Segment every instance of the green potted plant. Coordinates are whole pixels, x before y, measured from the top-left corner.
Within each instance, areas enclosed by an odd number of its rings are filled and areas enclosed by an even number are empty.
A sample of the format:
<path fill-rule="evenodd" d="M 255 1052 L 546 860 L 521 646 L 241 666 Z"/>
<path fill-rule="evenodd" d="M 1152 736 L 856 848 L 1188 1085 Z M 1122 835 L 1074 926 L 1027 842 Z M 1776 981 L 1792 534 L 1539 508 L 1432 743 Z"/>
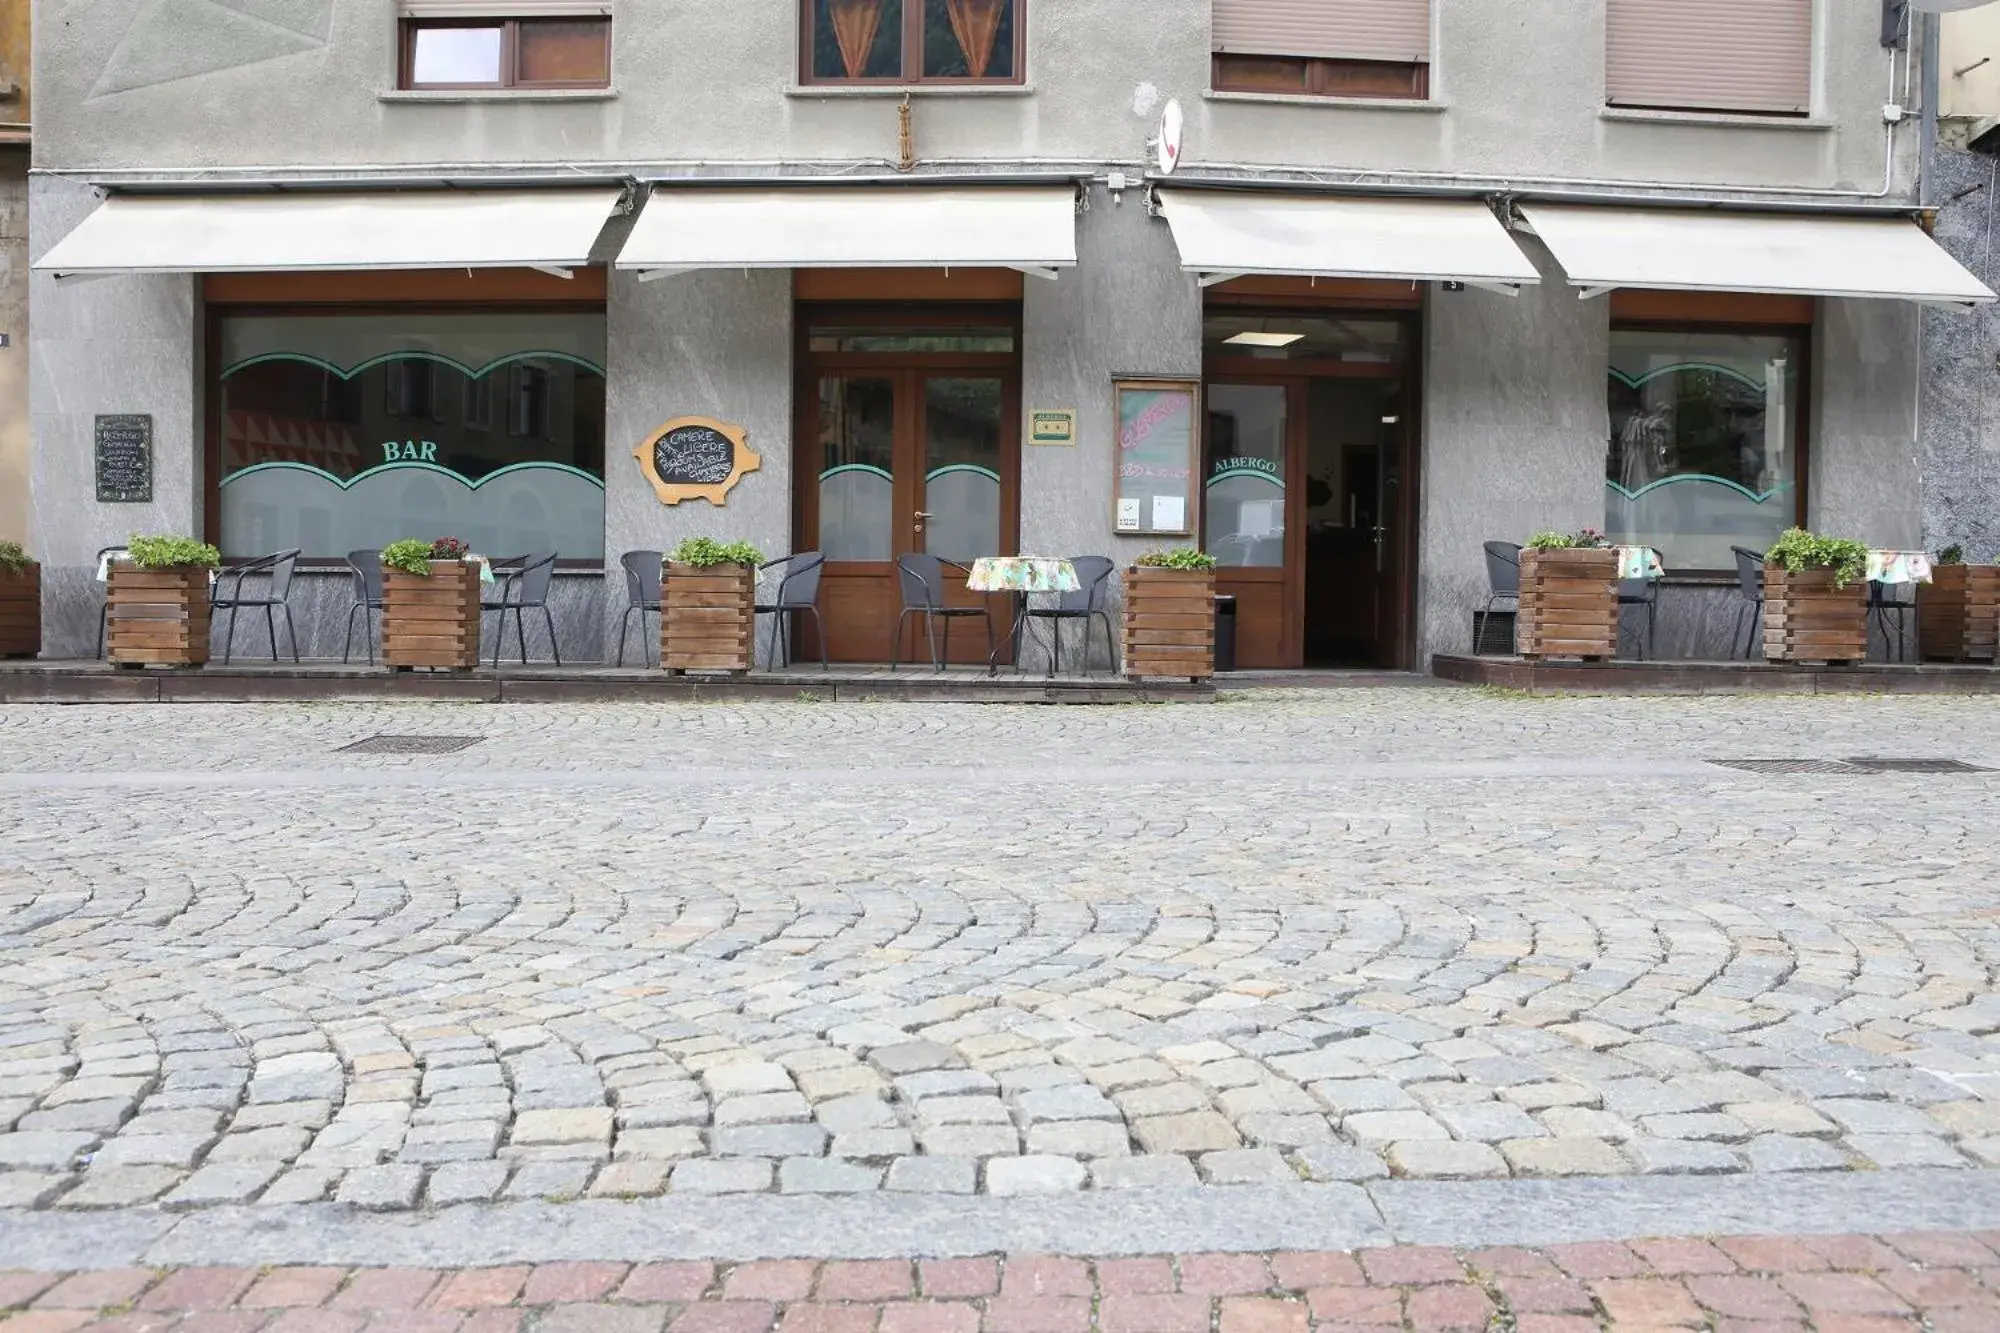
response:
<path fill-rule="evenodd" d="M 40 652 L 40 568 L 17 542 L 0 541 L 0 657 L 34 657 Z"/>
<path fill-rule="evenodd" d="M 1933 562 L 1933 582 L 1917 586 L 1920 652 L 1926 660 L 1958 662 L 1995 661 L 2000 652 L 2000 564 L 1967 564 L 1963 546 L 1954 543 L 1939 552 Z"/>
<path fill-rule="evenodd" d="M 661 664 L 672 675 L 692 670 L 748 672 L 754 665 L 755 576 L 765 557 L 758 548 L 744 541 L 722 542 L 707 536 L 684 538 L 664 559 Z"/>
<path fill-rule="evenodd" d="M 1529 661 L 1558 656 L 1602 661 L 1615 655 L 1618 631 L 1617 554 L 1603 534 L 1591 528 L 1574 534 L 1545 531 L 1531 535 L 1521 552 L 1516 651 Z"/>
<path fill-rule="evenodd" d="M 173 535 L 134 535 L 129 539 L 126 558 L 113 561 L 107 573 L 106 602 L 109 658 L 115 667 L 198 667 L 209 658 L 212 572 L 222 564 L 218 548 L 191 538 Z"/>
<path fill-rule="evenodd" d="M 1215 674 L 1215 557 L 1192 547 L 1179 547 L 1140 555 L 1123 575 L 1123 670 L 1128 677 L 1185 677 L 1199 681 Z"/>
<path fill-rule="evenodd" d="M 479 653 L 481 566 L 469 558 L 466 544 L 454 537 L 431 539 L 402 539 L 383 548 L 382 660 L 391 671 L 421 669 L 467 671 L 477 666 Z"/>
<path fill-rule="evenodd" d="M 1859 541 L 1828 537 L 1796 528 L 1787 531 L 1767 551 L 1765 573 L 1764 650 L 1766 660 L 1811 663 L 1855 663 L 1866 659 L 1868 646 L 1866 581 L 1869 548 Z"/>

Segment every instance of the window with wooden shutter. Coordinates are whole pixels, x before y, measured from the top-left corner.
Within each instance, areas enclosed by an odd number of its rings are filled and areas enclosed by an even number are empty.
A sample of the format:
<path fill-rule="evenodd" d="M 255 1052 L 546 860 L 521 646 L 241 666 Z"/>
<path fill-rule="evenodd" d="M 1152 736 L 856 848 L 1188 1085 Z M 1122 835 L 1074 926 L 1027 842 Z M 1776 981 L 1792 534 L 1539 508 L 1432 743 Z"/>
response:
<path fill-rule="evenodd" d="M 399 86 L 406 89 L 583 89 L 609 87 L 611 12 L 606 0 L 400 0 L 401 46 Z"/>
<path fill-rule="evenodd" d="M 1337 96 L 1421 98 L 1428 96 L 1432 25 L 1431 0 L 1212 0 L 1213 86 L 1219 91 L 1277 92 Z"/>
<path fill-rule="evenodd" d="M 1814 0 L 1608 0 L 1607 102 L 1614 106 L 1803 116 L 1811 111 Z"/>

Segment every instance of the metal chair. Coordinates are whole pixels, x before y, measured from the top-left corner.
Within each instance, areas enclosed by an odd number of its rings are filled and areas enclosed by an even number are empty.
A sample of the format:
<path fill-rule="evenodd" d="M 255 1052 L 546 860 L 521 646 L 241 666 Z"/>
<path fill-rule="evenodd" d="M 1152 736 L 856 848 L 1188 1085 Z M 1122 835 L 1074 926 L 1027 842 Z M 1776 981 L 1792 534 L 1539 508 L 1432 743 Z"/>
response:
<path fill-rule="evenodd" d="M 243 608 L 262 608 L 266 617 L 273 662 L 278 659 L 274 610 L 283 608 L 295 664 L 300 660 L 295 629 L 288 602 L 289 590 L 295 566 L 302 552 L 294 549 L 257 558 L 221 571 L 211 589 L 211 611 L 227 609 L 230 613 L 225 639 L 224 665 L 232 661 L 234 632 L 238 613 Z M 266 575 L 269 579 L 262 596 L 245 595 L 244 580 L 255 575 Z"/>
<path fill-rule="evenodd" d="M 1627 607 L 1643 607 L 1645 611 L 1645 624 L 1639 638 L 1639 660 L 1646 661 L 1653 651 L 1657 624 L 1658 584 L 1644 579 L 1620 580 L 1617 590 L 1617 604 L 1622 632 L 1623 611 Z"/>
<path fill-rule="evenodd" d="M 1065 621 L 1082 621 L 1085 625 L 1083 656 L 1085 674 L 1089 673 L 1089 654 L 1093 621 L 1101 621 L 1105 627 L 1113 674 L 1117 671 L 1116 638 L 1108 609 L 1108 594 L 1111 577 L 1117 567 L 1111 558 L 1099 556 L 1075 556 L 1069 560 L 1076 573 L 1080 587 L 1077 591 L 1059 594 L 1053 606 L 1029 607 L 1023 612 L 1026 619 L 1044 619 L 1051 622 L 1051 675 L 1060 673 L 1061 628 Z"/>
<path fill-rule="evenodd" d="M 649 642 L 646 635 L 646 615 L 663 615 L 663 552 L 656 550 L 638 550 L 625 553 L 620 559 L 626 578 L 628 593 L 628 605 L 622 617 L 617 663 L 621 668 L 625 662 L 625 649 L 631 618 L 635 613 L 639 615 L 642 641 L 642 664 L 651 665 L 653 649 L 647 643 L 657 645 L 659 639 L 656 634 Z"/>
<path fill-rule="evenodd" d="M 1483 606 L 1475 615 L 1475 633 L 1474 654 L 1478 655 L 1483 648 L 1487 624 L 1498 602 L 1512 602 L 1518 610 L 1520 581 L 1519 554 L 1522 548 L 1519 544 L 1502 541 L 1487 541 L 1483 548 L 1489 586 L 1489 594 Z"/>
<path fill-rule="evenodd" d="M 986 608 L 951 607 L 946 604 L 944 570 L 948 567 L 962 574 L 970 574 L 966 566 L 926 553 L 911 553 L 898 558 L 898 571 L 903 606 L 892 638 L 891 671 L 899 669 L 901 636 L 907 619 L 913 615 L 922 615 L 933 667 L 941 673 L 948 665 L 950 624 L 955 619 L 979 617 L 985 621 L 988 643 L 988 661 L 992 660 L 996 646 L 990 616 Z M 943 654 L 941 658 L 935 626 L 937 620 L 944 621 Z"/>
<path fill-rule="evenodd" d="M 356 615 L 362 616 L 365 643 L 370 666 L 375 663 L 374 645 L 377 635 L 384 594 L 384 582 L 379 550 L 358 550 L 349 552 L 346 558 L 353 581 L 353 603 L 350 609 L 343 641 L 343 664 L 351 661 L 351 641 Z"/>
<path fill-rule="evenodd" d="M 1740 602 L 1732 635 L 1732 655 L 1749 660 L 1753 654 L 1756 633 L 1761 624 L 1765 599 L 1764 584 L 1765 553 L 1740 546 L 1731 546 L 1735 558 Z M 1746 615 L 1748 619 L 1748 632 L 1744 631 Z M 1737 644 L 1739 639 L 1743 642 L 1739 651 Z"/>
<path fill-rule="evenodd" d="M 105 597 L 100 609 L 100 620 L 97 643 L 97 656 L 100 660 L 105 657 L 108 622 L 108 580 Z M 96 567 L 105 569 L 107 560 L 128 555 L 129 547 L 118 545 L 99 549 L 96 558 Z"/>
<path fill-rule="evenodd" d="M 1907 660 L 1906 638 L 1909 616 L 1917 610 L 1916 584 L 1888 585 L 1871 582 L 1869 586 L 1869 613 L 1881 630 L 1886 645 L 1894 654 L 1895 660 L 1900 663 Z M 1893 614 L 1896 622 L 1895 633 L 1891 633 L 1888 619 Z M 1907 588 L 1908 596 L 1891 596 L 1892 590 L 1899 592 Z"/>
<path fill-rule="evenodd" d="M 519 638 L 521 666 L 528 665 L 523 614 L 526 609 L 542 609 L 549 636 L 555 665 L 562 665 L 552 614 L 547 603 L 558 553 L 549 552 L 525 555 L 492 564 L 497 583 L 494 594 L 482 597 L 481 613 L 496 612 L 499 617 L 493 661 L 494 668 L 498 668 L 508 613 L 512 613 Z"/>
<path fill-rule="evenodd" d="M 826 636 L 817 609 L 817 601 L 824 559 L 822 552 L 808 551 L 770 561 L 760 568 L 760 572 L 781 570 L 773 601 L 756 603 L 753 614 L 773 616 L 771 652 L 768 659 L 775 665 L 790 665 L 789 618 L 792 612 L 810 614 L 821 651 L 823 670 L 828 668 Z"/>

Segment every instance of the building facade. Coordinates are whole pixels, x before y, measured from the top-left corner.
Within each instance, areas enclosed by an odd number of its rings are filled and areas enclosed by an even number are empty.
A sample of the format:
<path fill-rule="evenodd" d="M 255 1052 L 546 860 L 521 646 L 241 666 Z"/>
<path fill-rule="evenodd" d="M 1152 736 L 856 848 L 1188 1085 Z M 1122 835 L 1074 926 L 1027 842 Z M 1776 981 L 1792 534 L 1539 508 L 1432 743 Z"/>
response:
<path fill-rule="evenodd" d="M 1897 548 L 1921 545 L 1930 484 L 1918 430 L 1924 329 L 1992 296 L 1918 228 L 1912 42 L 1896 8 L 1829 0 L 1362 0 L 1321 9 L 1259 0 L 1091 0 L 39 0 L 36 63 L 43 117 L 30 193 L 34 304 L 32 540 L 44 561 L 49 654 L 88 655 L 97 629 L 96 552 L 140 531 L 200 532 L 234 558 L 298 547 L 312 563 L 295 595 L 304 652 L 340 656 L 353 591 L 340 559 L 398 536 L 462 535 L 493 555 L 556 551 L 555 613 L 566 660 L 613 657 L 627 594 L 619 557 L 702 534 L 827 554 L 822 608 L 835 658 L 880 662 L 891 653 L 898 554 L 1136 554 L 1198 541 L 1222 559 L 1244 666 L 1408 665 L 1467 649 L 1488 582 L 1483 543 L 1588 526 L 1659 547 L 1666 560 L 1656 654 L 1727 655 L 1734 556 L 1799 523 Z M 739 431 L 758 461 L 723 497 L 664 504 L 647 462 L 712 481 L 662 428 L 691 421 Z M 145 421 L 151 460 L 144 490 L 99 486 L 104 418 Z"/>
<path fill-rule="evenodd" d="M 27 331 L 29 309 L 28 190 L 31 132 L 31 0 L 0 0 L 0 333 L 6 340 L 0 347 L 0 540 L 24 540 L 28 529 L 30 448 Z"/>

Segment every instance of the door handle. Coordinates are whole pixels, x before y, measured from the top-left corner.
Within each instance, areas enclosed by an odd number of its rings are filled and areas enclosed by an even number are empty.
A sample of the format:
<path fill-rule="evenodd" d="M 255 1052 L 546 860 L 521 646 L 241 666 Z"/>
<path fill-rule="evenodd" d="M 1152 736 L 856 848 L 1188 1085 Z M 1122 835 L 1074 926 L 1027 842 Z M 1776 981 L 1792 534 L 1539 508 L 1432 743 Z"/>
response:
<path fill-rule="evenodd" d="M 931 513 L 925 512 L 916 512 L 913 517 L 918 520 L 923 520 L 935 516 Z"/>

